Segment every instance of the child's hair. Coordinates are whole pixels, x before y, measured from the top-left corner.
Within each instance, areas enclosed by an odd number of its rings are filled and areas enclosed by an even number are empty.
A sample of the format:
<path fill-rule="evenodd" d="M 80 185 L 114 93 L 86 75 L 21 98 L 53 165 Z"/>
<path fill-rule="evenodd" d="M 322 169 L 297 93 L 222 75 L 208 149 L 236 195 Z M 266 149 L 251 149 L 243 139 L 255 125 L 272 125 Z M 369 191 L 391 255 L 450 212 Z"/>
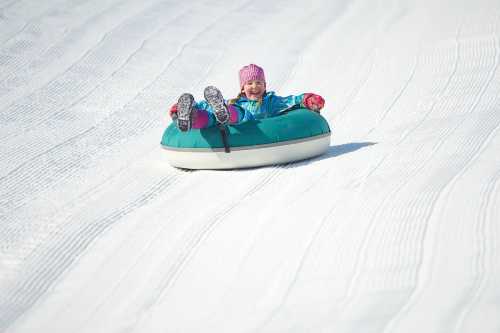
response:
<path fill-rule="evenodd" d="M 243 88 L 238 95 L 237 94 L 235 98 L 232 98 L 229 100 L 228 101 L 229 104 L 236 104 L 236 101 L 243 97 L 247 97 L 244 92 L 243 90 Z"/>
<path fill-rule="evenodd" d="M 240 92 L 236 97 L 228 100 L 228 104 L 233 105 L 231 104 L 236 104 L 237 100 L 241 98 L 242 97 L 246 97 L 245 93 L 244 92 Z"/>

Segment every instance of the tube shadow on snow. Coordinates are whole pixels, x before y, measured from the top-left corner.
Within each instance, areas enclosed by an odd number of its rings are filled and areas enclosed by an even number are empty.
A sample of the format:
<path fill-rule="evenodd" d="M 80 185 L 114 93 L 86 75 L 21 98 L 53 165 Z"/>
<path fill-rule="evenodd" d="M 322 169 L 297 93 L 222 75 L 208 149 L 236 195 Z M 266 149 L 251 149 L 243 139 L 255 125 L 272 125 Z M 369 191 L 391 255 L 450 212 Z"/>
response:
<path fill-rule="evenodd" d="M 323 154 L 319 156 L 304 160 L 287 163 L 287 167 L 301 167 L 310 163 L 326 159 L 337 157 L 345 154 L 352 153 L 363 148 L 378 144 L 375 142 L 352 142 L 354 143 L 349 143 L 338 145 L 330 146 L 327 151 Z"/>
<path fill-rule="evenodd" d="M 294 162 L 292 162 L 290 166 L 294 165 L 298 166 L 321 160 L 337 157 L 345 154 L 352 153 L 360 149 L 377 144 L 376 142 L 352 142 L 354 143 L 349 143 L 338 145 L 330 146 L 327 152 L 317 157 L 305 160 Z"/>
<path fill-rule="evenodd" d="M 318 157 L 317 160 L 323 159 L 331 157 L 336 157 L 345 154 L 354 152 L 365 147 L 371 146 L 377 144 L 376 142 L 355 142 L 353 143 L 349 143 L 338 145 L 330 146 L 327 152 L 323 155 Z"/>

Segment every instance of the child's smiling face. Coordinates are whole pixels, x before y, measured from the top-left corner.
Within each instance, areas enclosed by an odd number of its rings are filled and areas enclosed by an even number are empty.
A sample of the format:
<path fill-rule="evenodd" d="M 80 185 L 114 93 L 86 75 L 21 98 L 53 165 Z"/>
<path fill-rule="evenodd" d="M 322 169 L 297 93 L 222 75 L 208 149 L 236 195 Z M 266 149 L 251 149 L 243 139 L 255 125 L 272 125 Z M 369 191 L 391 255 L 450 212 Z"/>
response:
<path fill-rule="evenodd" d="M 260 80 L 251 80 L 244 84 L 243 89 L 242 89 L 246 96 L 249 100 L 261 100 L 263 95 L 264 95 L 266 88 L 265 82 Z"/>

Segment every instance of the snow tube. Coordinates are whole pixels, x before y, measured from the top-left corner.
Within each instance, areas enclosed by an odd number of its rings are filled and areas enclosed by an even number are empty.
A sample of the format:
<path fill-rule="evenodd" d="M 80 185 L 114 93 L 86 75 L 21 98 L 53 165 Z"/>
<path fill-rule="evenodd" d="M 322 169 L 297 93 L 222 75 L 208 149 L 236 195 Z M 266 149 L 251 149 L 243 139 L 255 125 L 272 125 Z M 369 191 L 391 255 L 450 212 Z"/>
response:
<path fill-rule="evenodd" d="M 329 149 L 331 132 L 327 122 L 321 115 L 306 109 L 297 109 L 285 113 L 279 116 L 226 126 L 227 139 L 230 152 L 226 152 L 220 129 L 216 126 L 199 130 L 193 129 L 187 132 L 181 132 L 174 123 L 170 124 L 164 132 L 161 143 L 162 147 L 166 150 L 169 163 L 175 167 L 187 169 L 230 169 L 254 167 L 291 162 L 314 157 L 322 154 Z"/>

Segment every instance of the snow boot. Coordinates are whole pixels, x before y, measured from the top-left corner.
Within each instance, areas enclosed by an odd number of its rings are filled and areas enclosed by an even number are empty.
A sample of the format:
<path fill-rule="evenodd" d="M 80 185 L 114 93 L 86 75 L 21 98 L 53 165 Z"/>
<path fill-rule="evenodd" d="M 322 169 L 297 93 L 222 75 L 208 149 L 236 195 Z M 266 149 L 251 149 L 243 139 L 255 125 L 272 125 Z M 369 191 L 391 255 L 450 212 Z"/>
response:
<path fill-rule="evenodd" d="M 228 109 L 225 103 L 222 95 L 219 89 L 213 86 L 207 86 L 204 91 L 204 96 L 209 105 L 212 107 L 215 117 L 217 121 L 220 125 L 224 125 L 228 123 L 230 119 L 230 114 Z"/>
<path fill-rule="evenodd" d="M 180 96 L 178 100 L 177 107 L 177 119 L 176 119 L 178 130 L 185 132 L 191 129 L 194 110 L 194 105 L 195 103 L 194 98 L 190 93 L 185 93 Z"/>

